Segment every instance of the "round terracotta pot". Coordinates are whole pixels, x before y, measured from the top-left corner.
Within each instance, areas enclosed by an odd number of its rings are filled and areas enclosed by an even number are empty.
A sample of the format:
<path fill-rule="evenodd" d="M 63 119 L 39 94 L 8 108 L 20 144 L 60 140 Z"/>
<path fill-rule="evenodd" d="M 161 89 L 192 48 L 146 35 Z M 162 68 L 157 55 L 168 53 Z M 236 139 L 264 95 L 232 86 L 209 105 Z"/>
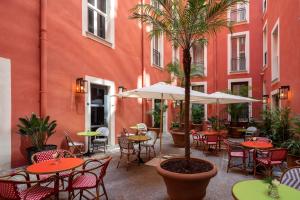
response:
<path fill-rule="evenodd" d="M 185 133 L 182 131 L 173 131 L 173 130 L 169 132 L 171 133 L 174 143 L 174 145 L 178 147 L 184 147 L 185 145 Z"/>
<path fill-rule="evenodd" d="M 211 178 L 217 174 L 217 169 L 215 165 L 208 161 L 196 158 L 190 158 L 193 160 L 200 160 L 208 163 L 213 166 L 212 170 L 207 172 L 192 174 L 184 174 L 171 172 L 161 168 L 161 165 L 167 162 L 171 160 L 182 159 L 186 158 L 173 158 L 162 162 L 157 168 L 157 172 L 162 176 L 166 185 L 168 194 L 171 200 L 200 200 L 204 198 L 206 194 L 206 189 L 209 183 Z"/>

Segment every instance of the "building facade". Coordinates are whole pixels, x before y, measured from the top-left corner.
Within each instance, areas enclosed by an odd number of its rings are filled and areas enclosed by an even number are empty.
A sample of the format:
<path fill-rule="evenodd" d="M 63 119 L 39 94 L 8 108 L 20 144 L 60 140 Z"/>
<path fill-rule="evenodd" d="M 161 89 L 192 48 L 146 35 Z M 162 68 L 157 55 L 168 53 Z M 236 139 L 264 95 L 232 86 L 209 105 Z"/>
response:
<path fill-rule="evenodd" d="M 75 140 L 85 140 L 75 133 L 84 130 L 92 130 L 102 125 L 108 126 L 110 130 L 109 143 L 113 147 L 116 143 L 116 138 L 123 128 L 143 121 L 150 125 L 152 120 L 148 112 L 152 109 L 154 101 L 149 100 L 121 99 L 114 96 L 124 87 L 128 90 L 170 80 L 170 75 L 165 69 L 167 64 L 177 59 L 182 60 L 181 50 L 173 48 L 163 35 L 150 39 L 148 33 L 151 28 L 128 18 L 130 8 L 143 1 L 137 0 L 126 1 L 114 0 L 83 0 L 75 1 L 63 0 L 59 1 L 47 0 L 34 1 L 13 0 L 0 2 L 0 121 L 1 145 L 4 149 L 0 154 L 1 168 L 21 166 L 26 163 L 26 148 L 31 145 L 28 140 L 18 134 L 18 118 L 30 115 L 33 112 L 44 116 L 48 115 L 58 123 L 57 132 L 49 139 L 48 143 L 64 146 L 64 130 L 69 130 Z M 290 86 L 289 99 L 285 100 L 296 113 L 300 113 L 300 107 L 296 105 L 300 98 L 296 91 L 300 90 L 299 81 L 296 76 L 300 74 L 299 59 L 300 54 L 299 27 L 299 2 L 294 0 L 284 3 L 279 0 L 252 0 L 246 5 L 238 5 L 230 10 L 227 15 L 233 23 L 232 31 L 222 30 L 210 38 L 206 46 L 196 45 L 191 50 L 193 64 L 199 67 L 199 77 L 192 79 L 193 89 L 209 93 L 230 90 L 238 94 L 244 85 L 248 88 L 248 96 L 259 99 L 265 94 L 271 95 L 268 102 L 274 106 L 278 88 L 284 85 Z M 261 103 L 246 106 L 240 120 L 248 120 L 252 117 L 259 118 L 262 107 Z M 173 102 L 168 102 L 169 109 L 165 117 L 164 130 L 168 130 L 174 117 Z M 81 77 L 89 83 L 87 93 L 76 93 L 76 81 Z M 212 105 L 205 105 L 205 118 L 215 115 L 216 108 Z"/>

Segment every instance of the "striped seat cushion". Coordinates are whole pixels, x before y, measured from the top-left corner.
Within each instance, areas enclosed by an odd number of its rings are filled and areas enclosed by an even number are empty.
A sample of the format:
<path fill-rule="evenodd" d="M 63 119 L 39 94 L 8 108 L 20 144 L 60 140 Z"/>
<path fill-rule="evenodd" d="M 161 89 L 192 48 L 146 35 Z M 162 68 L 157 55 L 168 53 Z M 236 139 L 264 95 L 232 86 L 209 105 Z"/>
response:
<path fill-rule="evenodd" d="M 91 188 L 95 187 L 97 183 L 96 184 L 97 180 L 96 177 L 92 175 L 82 175 L 77 177 L 73 180 L 72 185 L 72 187 L 75 189 L 87 188 Z"/>
<path fill-rule="evenodd" d="M 293 168 L 291 169 L 290 169 L 286 172 L 285 173 L 282 177 L 281 179 L 281 183 L 287 185 L 296 189 L 300 190 L 300 168 Z"/>
<path fill-rule="evenodd" d="M 53 188 L 45 187 L 37 185 L 35 186 L 30 188 L 22 191 L 20 191 L 20 194 L 21 200 L 38 200 L 45 199 L 45 198 L 50 196 L 55 193 Z"/>
<path fill-rule="evenodd" d="M 259 162 L 264 163 L 262 164 L 268 165 L 269 163 L 272 165 L 278 165 L 282 163 L 282 161 L 272 161 L 270 162 L 270 158 L 257 158 L 256 160 Z"/>

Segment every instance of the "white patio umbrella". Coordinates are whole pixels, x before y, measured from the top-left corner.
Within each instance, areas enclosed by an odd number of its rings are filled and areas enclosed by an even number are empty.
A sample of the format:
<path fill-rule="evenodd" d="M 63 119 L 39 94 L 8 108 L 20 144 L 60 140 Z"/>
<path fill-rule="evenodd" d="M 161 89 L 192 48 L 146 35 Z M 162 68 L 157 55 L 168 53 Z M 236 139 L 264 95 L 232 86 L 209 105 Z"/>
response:
<path fill-rule="evenodd" d="M 247 103 L 258 102 L 261 100 L 257 100 L 252 98 L 235 95 L 225 93 L 221 92 L 216 92 L 208 95 L 213 98 L 209 99 L 200 99 L 192 102 L 196 102 L 206 104 L 216 104 L 217 106 L 217 111 L 218 119 L 219 121 L 219 104 L 230 104 L 243 103 Z M 219 126 L 219 122 L 218 121 L 218 126 Z"/>
<path fill-rule="evenodd" d="M 161 155 L 162 143 L 162 136 L 163 130 L 162 132 L 163 122 L 163 108 L 162 110 L 163 104 L 163 100 L 184 100 L 185 98 L 185 89 L 180 87 L 175 86 L 162 82 L 160 82 L 149 86 L 128 91 L 127 91 L 117 95 L 118 97 L 139 98 L 156 99 L 160 99 L 161 101 L 160 107 L 161 109 L 161 116 L 160 131 L 161 135 L 160 140 L 160 153 Z M 213 97 L 211 97 L 207 94 L 191 90 L 190 93 L 190 100 L 207 101 L 213 101 Z"/>

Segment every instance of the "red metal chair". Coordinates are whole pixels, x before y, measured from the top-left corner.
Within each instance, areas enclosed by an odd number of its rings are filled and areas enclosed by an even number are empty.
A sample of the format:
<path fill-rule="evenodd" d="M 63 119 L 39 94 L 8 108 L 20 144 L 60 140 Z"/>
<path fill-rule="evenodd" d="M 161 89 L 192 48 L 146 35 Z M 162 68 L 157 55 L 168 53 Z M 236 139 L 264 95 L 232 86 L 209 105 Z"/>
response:
<path fill-rule="evenodd" d="M 281 166 L 286 159 L 287 157 L 287 149 L 279 148 L 277 149 L 271 149 L 267 151 L 269 153 L 267 153 L 265 157 L 256 157 L 254 160 L 254 177 L 256 174 L 256 168 L 259 166 L 263 166 L 267 171 L 270 176 L 272 175 L 272 168 L 275 166 Z M 265 149 L 264 152 L 266 152 L 266 151 Z"/>
<path fill-rule="evenodd" d="M 82 170 L 72 172 L 69 177 L 69 184 L 67 188 L 67 190 L 69 193 L 69 200 L 71 199 L 75 199 L 78 194 L 80 195 L 80 200 L 83 196 L 87 199 L 91 199 L 92 198 L 85 196 L 83 192 L 85 191 L 90 194 L 94 198 L 99 200 L 101 196 L 105 195 L 106 199 L 108 199 L 107 193 L 105 188 L 103 179 L 106 174 L 106 171 L 109 164 L 112 158 L 113 157 L 108 157 L 108 158 L 100 160 L 92 159 L 85 162 Z M 95 188 L 96 190 L 96 195 L 95 195 L 88 189 L 92 189 Z M 100 188 L 101 186 L 103 190 L 103 194 L 100 194 Z M 79 194 L 78 192 L 75 196 L 75 190 L 79 190 Z"/>
<path fill-rule="evenodd" d="M 217 151 L 216 152 L 218 151 L 219 137 L 218 135 L 204 135 L 203 138 L 203 144 L 208 147 L 207 149 L 208 151 L 213 148 L 210 147 L 216 147 L 213 150 Z M 205 147 L 204 148 L 205 150 Z"/>
<path fill-rule="evenodd" d="M 42 180 L 30 181 L 29 174 L 24 171 L 20 171 L 20 172 L 13 173 L 9 175 L 1 177 L 0 182 L 0 199 L 11 200 L 42 200 L 47 199 L 58 194 L 58 189 L 57 178 L 59 177 L 55 176 L 55 175 Z M 41 184 L 43 183 L 47 183 L 47 186 L 54 182 L 54 187 L 42 186 Z M 19 181 L 15 180 L 19 176 L 18 180 Z M 22 187 L 23 185 L 23 189 L 21 189 Z M 25 180 L 20 180 L 23 179 Z"/>
<path fill-rule="evenodd" d="M 226 149 L 228 153 L 228 157 L 227 174 L 229 170 L 229 169 L 234 167 L 238 167 L 245 171 L 246 173 L 246 160 L 248 155 L 247 154 L 247 150 L 244 149 L 240 144 L 241 143 L 231 141 L 227 139 L 223 140 L 223 141 L 226 146 Z M 238 164 L 232 165 L 231 163 L 232 159 L 240 159 L 242 160 L 242 164 Z"/>
<path fill-rule="evenodd" d="M 55 155 L 58 157 L 63 158 L 72 157 L 76 157 L 72 153 L 66 150 L 59 149 L 57 150 L 51 150 L 39 152 L 32 155 L 31 159 L 33 163 L 37 163 L 49 160 L 55 159 L 54 156 Z M 62 185 L 63 190 L 64 188 L 64 182 L 66 181 L 65 179 L 70 175 L 70 171 L 65 171 L 67 172 L 63 172 L 59 173 L 59 180 L 60 178 Z M 36 175 L 38 180 L 47 178 L 50 176 L 48 175 Z"/>
<path fill-rule="evenodd" d="M 193 130 L 190 131 L 190 132 L 192 136 L 193 142 L 194 145 L 195 142 L 197 147 L 198 147 L 200 142 L 200 144 L 203 144 L 203 138 L 199 133 L 198 131 L 197 133 L 197 131 L 193 129 Z"/>

